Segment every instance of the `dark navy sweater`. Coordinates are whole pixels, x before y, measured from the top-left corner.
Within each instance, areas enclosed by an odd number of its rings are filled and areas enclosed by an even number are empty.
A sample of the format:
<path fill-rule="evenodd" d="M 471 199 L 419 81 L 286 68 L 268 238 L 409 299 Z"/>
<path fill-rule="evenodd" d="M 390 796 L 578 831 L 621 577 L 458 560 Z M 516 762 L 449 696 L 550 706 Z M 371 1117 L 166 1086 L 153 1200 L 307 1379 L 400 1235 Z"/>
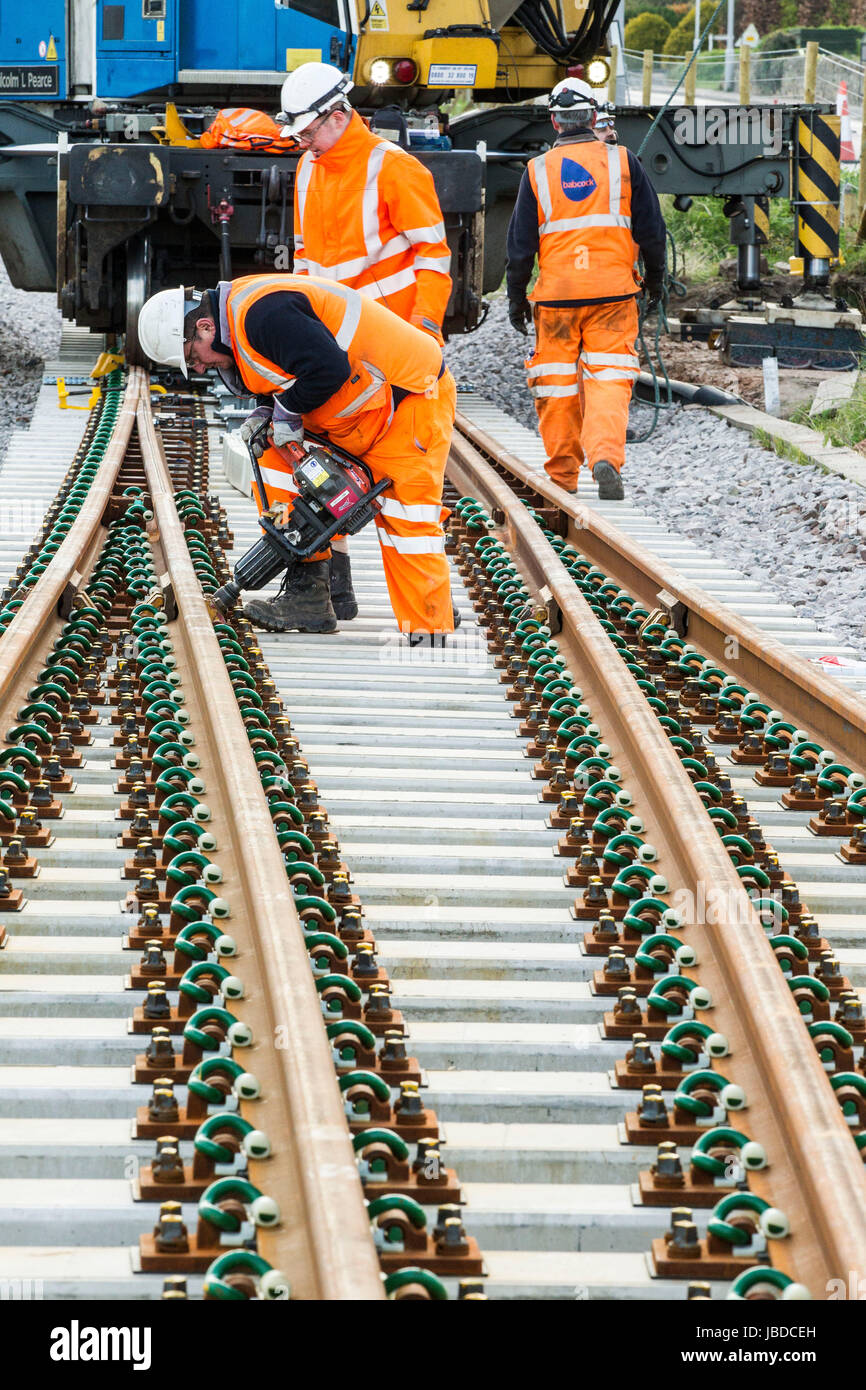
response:
<path fill-rule="evenodd" d="M 538 204 L 529 179 L 528 170 L 524 170 L 507 235 L 507 291 L 509 302 L 524 300 L 539 247 L 539 225 Z M 647 275 L 662 275 L 665 262 L 666 230 L 657 195 L 637 157 L 629 149 L 627 153 L 631 182 L 631 234 L 642 252 Z M 598 299 L 579 298 L 554 301 L 535 301 L 550 304 L 574 306 L 634 297 L 625 295 Z M 559 137 L 555 146 L 597 140 L 594 135 L 588 133 Z"/>

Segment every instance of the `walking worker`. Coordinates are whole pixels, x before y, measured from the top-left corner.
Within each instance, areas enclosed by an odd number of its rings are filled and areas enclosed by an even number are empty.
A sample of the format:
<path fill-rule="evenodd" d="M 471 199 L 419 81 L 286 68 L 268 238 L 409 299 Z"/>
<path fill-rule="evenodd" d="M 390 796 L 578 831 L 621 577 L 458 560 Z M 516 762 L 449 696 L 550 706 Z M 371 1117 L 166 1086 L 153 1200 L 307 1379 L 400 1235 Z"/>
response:
<path fill-rule="evenodd" d="M 568 77 L 552 90 L 549 105 L 557 138 L 551 150 L 530 160 L 522 179 L 507 236 L 507 288 L 511 326 L 524 335 L 529 320 L 535 320 L 536 350 L 526 363 L 529 388 L 535 400 L 541 434 L 548 457 L 544 467 L 554 481 L 567 490 L 576 493 L 580 464 L 587 461 L 602 500 L 621 500 L 624 495 L 620 474 L 624 463 L 629 402 L 640 364 L 635 349 L 638 330 L 638 251 L 643 254 L 646 277 L 643 289 L 650 308 L 660 301 L 664 273 L 666 230 L 656 194 L 636 157 L 624 147 L 599 141 L 592 128 L 598 104 L 587 82 Z M 534 311 L 525 295 L 537 256 L 540 273 L 531 295 Z"/>
<path fill-rule="evenodd" d="M 455 412 L 456 388 L 437 341 L 355 290 L 312 276 L 260 274 L 220 283 L 214 290 L 164 289 L 145 302 L 139 317 L 140 341 L 149 358 L 184 372 L 237 369 L 245 392 L 266 398 L 248 419 L 251 429 L 268 420 L 274 447 L 264 457 L 263 474 L 271 499 L 288 500 L 295 494 L 291 465 L 277 450 L 302 439 L 307 427 L 366 463 L 377 481 L 384 476 L 392 478 L 376 520 L 391 604 L 400 627 L 412 644 L 454 629 L 442 519 L 442 486 Z M 251 602 L 244 611 L 257 624 L 273 631 L 333 632 L 337 625 L 329 591 L 328 549 L 287 569 L 280 596 L 274 602 Z"/>
<path fill-rule="evenodd" d="M 296 172 L 294 191 L 294 274 L 307 274 L 342 283 L 375 300 L 443 344 L 442 326 L 451 292 L 450 253 L 432 174 L 413 155 L 373 133 L 346 100 L 354 84 L 348 76 L 331 64 L 310 61 L 289 74 L 282 86 L 282 136 L 293 138 L 304 150 Z M 346 539 L 336 537 L 332 543 L 331 592 L 337 618 L 350 619 L 357 615 Z"/>

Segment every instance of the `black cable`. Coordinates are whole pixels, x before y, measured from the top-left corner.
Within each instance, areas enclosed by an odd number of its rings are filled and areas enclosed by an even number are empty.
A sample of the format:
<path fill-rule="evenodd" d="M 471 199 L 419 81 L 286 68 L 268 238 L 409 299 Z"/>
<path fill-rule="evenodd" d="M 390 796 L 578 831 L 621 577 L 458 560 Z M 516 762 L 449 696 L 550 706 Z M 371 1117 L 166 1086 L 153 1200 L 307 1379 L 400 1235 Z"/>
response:
<path fill-rule="evenodd" d="M 669 145 L 675 152 L 678 162 L 682 164 L 690 171 L 704 179 L 710 177 L 707 170 L 698 168 L 686 160 L 682 152 L 684 147 L 673 141 L 664 123 L 659 123 L 656 127 L 663 135 Z M 734 166 L 726 167 L 718 172 L 716 177 L 720 177 L 735 173 L 750 167 L 759 162 L 763 162 L 766 158 L 761 154 L 756 154 L 755 156 Z"/>

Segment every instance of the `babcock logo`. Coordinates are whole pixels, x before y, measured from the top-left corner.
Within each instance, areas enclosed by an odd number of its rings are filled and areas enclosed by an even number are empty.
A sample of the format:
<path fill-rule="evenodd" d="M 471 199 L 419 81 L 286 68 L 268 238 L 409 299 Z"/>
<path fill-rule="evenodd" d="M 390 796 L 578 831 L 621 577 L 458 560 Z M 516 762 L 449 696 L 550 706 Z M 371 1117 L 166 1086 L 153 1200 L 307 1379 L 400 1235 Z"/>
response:
<path fill-rule="evenodd" d="M 564 159 L 561 168 L 561 183 L 563 191 L 570 200 L 579 202 L 589 196 L 597 187 L 595 179 L 585 168 L 575 161 L 568 159 Z"/>

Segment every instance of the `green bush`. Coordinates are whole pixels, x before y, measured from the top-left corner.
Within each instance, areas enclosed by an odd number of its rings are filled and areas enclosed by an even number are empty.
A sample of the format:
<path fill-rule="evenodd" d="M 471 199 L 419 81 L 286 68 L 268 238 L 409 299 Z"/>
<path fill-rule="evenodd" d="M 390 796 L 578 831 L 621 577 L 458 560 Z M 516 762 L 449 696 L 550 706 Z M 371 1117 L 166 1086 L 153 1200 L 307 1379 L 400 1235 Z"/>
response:
<path fill-rule="evenodd" d="M 665 20 L 669 27 L 674 27 L 680 17 L 669 5 L 651 3 L 646 0 L 626 0 L 625 15 L 626 25 L 635 18 L 647 13 L 659 16 Z"/>
<path fill-rule="evenodd" d="M 663 52 L 667 55 L 686 55 L 691 52 L 694 42 L 694 8 L 685 15 L 671 32 L 664 45 Z"/>
<path fill-rule="evenodd" d="M 798 33 L 782 29 L 777 29 L 768 34 L 758 45 L 759 50 L 765 52 L 799 48 Z"/>
<path fill-rule="evenodd" d="M 627 48 L 640 51 L 648 49 L 658 52 L 662 50 L 671 30 L 671 26 L 659 15 L 647 12 L 633 18 L 625 25 L 625 44 Z"/>
<path fill-rule="evenodd" d="M 851 55 L 859 58 L 860 41 L 864 31 L 861 26 L 838 26 L 829 24 L 814 28 L 801 27 L 799 35 L 802 46 L 811 41 L 816 41 L 825 49 L 841 55 Z"/>

